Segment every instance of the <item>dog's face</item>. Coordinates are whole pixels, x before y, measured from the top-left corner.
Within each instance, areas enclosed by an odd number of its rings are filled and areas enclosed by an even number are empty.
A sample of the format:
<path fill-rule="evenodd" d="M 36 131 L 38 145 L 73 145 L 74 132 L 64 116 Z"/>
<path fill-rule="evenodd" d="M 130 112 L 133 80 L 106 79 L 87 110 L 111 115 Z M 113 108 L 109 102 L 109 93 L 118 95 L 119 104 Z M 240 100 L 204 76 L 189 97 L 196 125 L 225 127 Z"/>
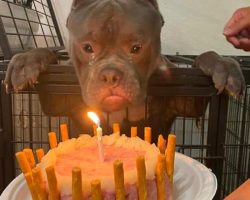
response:
<path fill-rule="evenodd" d="M 106 111 L 113 111 L 118 110 L 130 105 L 135 105 L 145 100 L 147 81 L 154 70 L 160 57 L 160 34 L 162 23 L 161 17 L 156 7 L 148 0 L 76 0 L 73 4 L 71 12 L 68 18 L 67 25 L 70 34 L 69 49 L 69 53 L 76 70 L 81 88 L 83 99 L 88 105 Z"/>

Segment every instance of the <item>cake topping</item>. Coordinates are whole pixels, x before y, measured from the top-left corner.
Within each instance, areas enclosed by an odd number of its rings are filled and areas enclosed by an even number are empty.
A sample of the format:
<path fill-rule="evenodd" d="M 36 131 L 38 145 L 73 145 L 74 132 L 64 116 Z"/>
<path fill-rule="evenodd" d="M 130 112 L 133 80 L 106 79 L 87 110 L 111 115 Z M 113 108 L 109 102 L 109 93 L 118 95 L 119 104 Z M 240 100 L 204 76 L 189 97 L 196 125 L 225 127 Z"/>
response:
<path fill-rule="evenodd" d="M 137 137 L 129 138 L 124 135 L 120 136 L 116 134 L 114 134 L 107 136 L 103 136 L 103 141 L 105 156 L 105 161 L 101 162 L 99 161 L 96 136 L 92 137 L 88 135 L 82 135 L 77 139 L 72 139 L 59 143 L 58 147 L 50 150 L 43 158 L 39 165 L 44 169 L 50 165 L 54 165 L 59 182 L 65 182 L 63 185 L 71 185 L 70 183 L 64 184 L 72 179 L 70 178 L 73 167 L 77 166 L 81 168 L 84 185 L 90 185 L 91 180 L 95 179 L 99 179 L 103 188 L 107 191 L 111 191 L 114 190 L 113 163 L 116 160 L 122 160 L 125 176 L 125 184 L 134 184 L 137 182 L 136 167 L 136 158 L 139 156 L 145 156 L 146 168 L 147 173 L 146 175 L 149 180 L 154 178 L 155 169 L 157 158 L 159 151 L 157 147 L 153 144 L 151 144 Z M 63 192 L 66 194 L 71 194 L 71 188 L 62 186 Z"/>
<path fill-rule="evenodd" d="M 55 200 L 68 200 L 75 196 L 86 199 L 97 198 L 101 196 L 110 199 L 145 199 L 154 200 L 165 197 L 172 200 L 174 158 L 175 140 L 175 136 L 171 134 L 169 135 L 166 149 L 166 142 L 162 135 L 159 136 L 158 143 L 159 150 L 154 144 L 150 144 L 150 137 L 151 133 L 150 129 L 145 129 L 145 141 L 136 136 L 137 129 L 133 128 L 133 134 L 129 137 L 122 135 L 118 132 L 110 135 L 102 136 L 102 141 L 105 159 L 102 163 L 99 158 L 98 145 L 98 136 L 82 135 L 78 138 L 69 139 L 65 137 L 62 142 L 58 143 L 56 137 L 49 137 L 51 149 L 45 156 L 42 149 L 37 150 L 37 159 L 39 162 L 35 167 L 33 153 L 31 149 L 26 149 L 22 152 L 18 152 L 16 156 L 24 174 L 33 199 L 34 200 L 39 196 L 45 200 L 53 196 Z M 50 132 L 49 135 L 57 136 L 55 133 Z"/>

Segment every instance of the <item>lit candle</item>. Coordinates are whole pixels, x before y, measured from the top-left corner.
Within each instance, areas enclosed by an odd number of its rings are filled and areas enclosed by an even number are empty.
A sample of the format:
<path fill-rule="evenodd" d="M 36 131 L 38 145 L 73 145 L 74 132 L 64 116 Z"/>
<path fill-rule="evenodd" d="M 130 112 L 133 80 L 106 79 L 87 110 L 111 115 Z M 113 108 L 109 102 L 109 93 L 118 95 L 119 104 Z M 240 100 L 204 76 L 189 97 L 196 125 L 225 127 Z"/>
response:
<path fill-rule="evenodd" d="M 97 126 L 96 133 L 97 131 L 97 141 L 99 156 L 100 161 L 103 162 L 104 160 L 104 153 L 102 139 L 102 128 L 100 126 L 100 120 L 96 114 L 97 113 L 91 112 L 86 113 L 88 114 L 88 116 Z"/>

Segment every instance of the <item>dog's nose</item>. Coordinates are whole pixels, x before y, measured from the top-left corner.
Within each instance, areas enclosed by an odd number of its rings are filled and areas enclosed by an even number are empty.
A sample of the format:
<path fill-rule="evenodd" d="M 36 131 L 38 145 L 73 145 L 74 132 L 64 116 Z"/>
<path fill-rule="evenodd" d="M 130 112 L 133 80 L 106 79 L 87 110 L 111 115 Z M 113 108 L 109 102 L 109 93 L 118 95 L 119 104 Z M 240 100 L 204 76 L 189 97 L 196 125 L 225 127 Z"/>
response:
<path fill-rule="evenodd" d="M 122 78 L 123 74 L 119 69 L 111 68 L 106 68 L 102 70 L 100 74 L 100 79 L 103 83 L 112 85 L 116 85 L 119 84 L 119 83 Z"/>

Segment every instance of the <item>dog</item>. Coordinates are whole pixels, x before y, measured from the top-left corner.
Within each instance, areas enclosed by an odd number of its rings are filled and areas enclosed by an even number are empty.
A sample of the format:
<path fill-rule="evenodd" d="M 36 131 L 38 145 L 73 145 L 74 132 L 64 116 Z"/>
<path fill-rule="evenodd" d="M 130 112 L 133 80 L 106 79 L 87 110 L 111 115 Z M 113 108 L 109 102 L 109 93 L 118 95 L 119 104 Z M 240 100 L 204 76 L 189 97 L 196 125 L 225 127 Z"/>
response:
<path fill-rule="evenodd" d="M 198 117 L 204 113 L 207 103 L 207 99 L 202 97 L 189 97 L 184 99 L 180 97 L 170 97 L 166 99 L 150 99 L 151 104 L 148 111 L 145 111 L 145 101 L 147 84 L 151 75 L 156 72 L 164 74 L 168 68 L 175 65 L 161 55 L 161 44 L 160 37 L 161 29 L 164 24 L 163 18 L 159 11 L 157 0 L 74 0 L 67 21 L 67 26 L 69 33 L 69 43 L 68 52 L 80 84 L 82 98 L 75 96 L 68 97 L 63 102 L 56 100 L 56 96 L 47 98 L 46 94 L 39 93 L 45 113 L 56 115 L 69 115 L 75 123 L 80 134 L 87 126 L 82 119 L 81 114 L 91 108 L 103 112 L 109 112 L 109 123 L 118 122 L 124 127 L 135 125 L 142 127 L 146 125 L 151 126 L 154 121 L 165 123 L 164 133 L 168 133 L 174 120 L 177 116 Z M 47 49 L 40 48 L 16 55 L 10 61 L 4 82 L 8 92 L 12 89 L 19 91 L 30 85 L 35 84 L 40 74 L 47 70 L 48 64 L 57 63 L 57 58 L 55 54 Z M 225 90 L 233 96 L 239 96 L 245 88 L 244 78 L 238 63 L 234 59 L 222 57 L 211 50 L 202 54 L 195 59 L 194 67 L 198 67 L 207 75 L 212 77 L 215 87 L 219 93 Z M 144 120 L 145 112 L 150 112 L 149 120 Z M 152 140 L 157 141 L 156 133 Z M 108 120 L 103 116 L 102 121 Z M 68 102 L 67 107 L 64 102 Z"/>

